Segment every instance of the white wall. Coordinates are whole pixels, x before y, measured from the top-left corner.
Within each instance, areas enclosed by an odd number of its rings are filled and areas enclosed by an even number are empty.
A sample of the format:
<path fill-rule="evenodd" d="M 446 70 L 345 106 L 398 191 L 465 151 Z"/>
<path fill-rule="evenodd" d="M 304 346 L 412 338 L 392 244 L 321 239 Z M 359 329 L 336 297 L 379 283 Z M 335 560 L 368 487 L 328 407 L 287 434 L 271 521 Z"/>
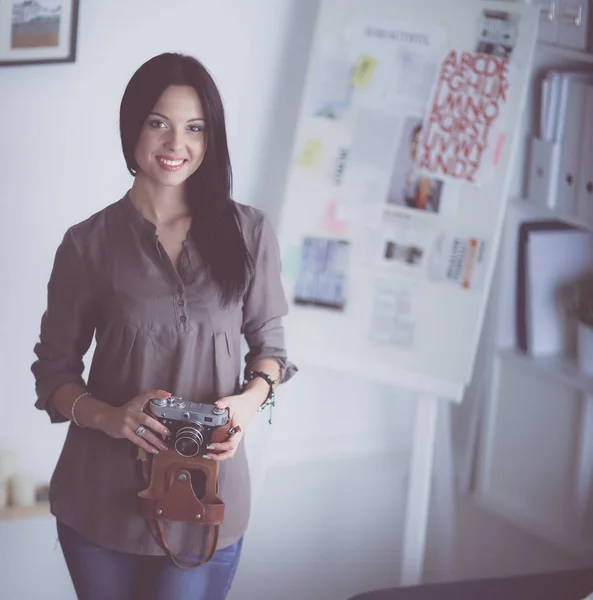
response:
<path fill-rule="evenodd" d="M 80 18 L 78 57 L 76 64 L 3 68 L 0 72 L 0 113 L 4 115 L 0 153 L 2 172 L 0 179 L 0 253 L 2 285 L 2 338 L 10 343 L 3 343 L 0 375 L 10 390 L 0 443 L 18 451 L 22 468 L 42 481 L 49 477 L 64 437 L 64 426 L 49 426 L 46 416 L 34 410 L 33 378 L 29 370 L 34 357 L 32 350 L 38 336 L 40 318 L 45 306 L 45 288 L 56 248 L 66 228 L 121 197 L 131 184 L 122 155 L 118 132 L 118 108 L 124 88 L 135 69 L 148 58 L 164 51 L 183 51 L 199 57 L 215 75 L 225 102 L 237 200 L 270 209 L 272 218 L 277 207 L 288 157 L 317 1 L 255 0 L 249 2 L 178 0 L 164 11 L 162 2 L 141 0 L 82 2 Z M 28 444 L 21 443 L 25 423 Z"/>

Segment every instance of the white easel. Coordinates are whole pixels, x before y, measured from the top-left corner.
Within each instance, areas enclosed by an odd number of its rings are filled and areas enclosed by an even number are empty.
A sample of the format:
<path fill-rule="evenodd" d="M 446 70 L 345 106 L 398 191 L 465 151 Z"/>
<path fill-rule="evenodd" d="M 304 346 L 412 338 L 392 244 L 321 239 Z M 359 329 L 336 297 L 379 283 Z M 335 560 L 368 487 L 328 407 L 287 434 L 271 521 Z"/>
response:
<path fill-rule="evenodd" d="M 462 400 L 465 389 L 471 378 L 503 226 L 518 142 L 518 124 L 527 96 L 529 74 L 534 52 L 539 15 L 539 7 L 499 0 L 416 0 L 413 4 L 402 0 L 324 0 L 321 5 L 293 152 L 294 161 L 289 174 L 279 232 L 281 251 L 294 250 L 306 235 L 329 237 L 327 231 L 320 231 L 320 210 L 335 194 L 327 164 L 316 173 L 304 172 L 297 163 L 304 148 L 324 144 L 335 152 L 347 137 L 348 119 L 340 120 L 314 118 L 311 112 L 322 57 L 328 41 L 340 48 L 348 47 L 348 37 L 352 22 L 369 24 L 366 30 L 377 31 L 375 23 L 393 24 L 394 35 L 382 35 L 382 39 L 408 40 L 426 37 L 427 45 L 459 52 L 476 52 L 476 35 L 480 35 L 485 11 L 507 11 L 518 21 L 518 34 L 511 62 L 512 85 L 508 94 L 506 124 L 507 134 L 492 180 L 477 191 L 466 183 L 459 188 L 459 210 L 455 220 L 441 217 L 430 223 L 431 235 L 460 228 L 488 241 L 490 251 L 484 284 L 473 292 L 433 287 L 417 277 L 421 292 L 413 298 L 418 313 L 415 346 L 409 350 L 386 345 L 379 348 L 366 338 L 368 332 L 357 317 L 370 306 L 366 293 L 374 284 L 373 268 L 352 267 L 353 289 L 362 291 L 351 302 L 349 315 L 293 307 L 286 323 L 289 349 L 297 364 L 301 355 L 310 364 L 335 370 L 354 373 L 416 394 L 414 435 L 406 507 L 401 585 L 421 583 L 424 564 L 436 446 L 440 443 L 439 458 L 443 471 L 437 491 L 445 498 L 438 507 L 449 515 L 442 536 L 449 555 L 454 552 L 454 505 L 450 416 L 451 405 Z M 294 280 L 285 285 L 288 298 L 294 298 Z M 389 51 L 378 59 L 389 61 Z"/>
<path fill-rule="evenodd" d="M 441 458 L 443 469 L 440 479 L 443 488 L 438 496 L 440 500 L 438 509 L 448 517 L 443 522 L 445 531 L 441 536 L 441 542 L 445 546 L 442 555 L 447 575 L 452 571 L 455 549 L 455 520 L 453 468 L 450 434 L 450 404 L 434 395 L 425 395 L 418 399 L 416 408 L 413 445 L 406 505 L 406 519 L 404 531 L 401 585 L 407 586 L 421 583 L 425 559 L 432 483 L 437 447 L 437 442 L 441 442 Z"/>

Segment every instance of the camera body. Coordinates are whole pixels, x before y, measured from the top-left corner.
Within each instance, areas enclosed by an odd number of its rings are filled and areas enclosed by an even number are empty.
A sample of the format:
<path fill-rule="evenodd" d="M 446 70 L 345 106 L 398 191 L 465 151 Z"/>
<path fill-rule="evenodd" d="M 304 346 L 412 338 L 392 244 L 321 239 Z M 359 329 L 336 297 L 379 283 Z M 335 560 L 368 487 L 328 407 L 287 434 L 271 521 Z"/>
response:
<path fill-rule="evenodd" d="M 185 457 L 189 458 L 206 453 L 206 447 L 212 440 L 214 432 L 219 428 L 230 424 L 227 409 L 220 409 L 213 405 L 192 402 L 177 396 L 172 396 L 166 399 L 152 398 L 147 405 L 146 412 L 168 428 L 172 435 L 171 439 L 178 454 Z"/>

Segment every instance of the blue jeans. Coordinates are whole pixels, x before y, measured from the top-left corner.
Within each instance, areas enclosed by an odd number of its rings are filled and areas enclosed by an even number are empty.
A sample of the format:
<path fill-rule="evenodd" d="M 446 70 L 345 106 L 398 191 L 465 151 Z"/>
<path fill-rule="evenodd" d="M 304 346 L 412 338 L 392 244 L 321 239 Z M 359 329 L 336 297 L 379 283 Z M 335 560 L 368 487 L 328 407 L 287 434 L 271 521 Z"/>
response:
<path fill-rule="evenodd" d="M 83 538 L 73 529 L 58 521 L 57 526 L 59 541 L 79 600 L 224 600 L 229 592 L 239 560 L 243 539 L 228 547 L 216 551 L 211 561 L 195 569 L 187 570 L 177 568 L 168 556 L 142 556 L 110 550 L 96 545 Z"/>

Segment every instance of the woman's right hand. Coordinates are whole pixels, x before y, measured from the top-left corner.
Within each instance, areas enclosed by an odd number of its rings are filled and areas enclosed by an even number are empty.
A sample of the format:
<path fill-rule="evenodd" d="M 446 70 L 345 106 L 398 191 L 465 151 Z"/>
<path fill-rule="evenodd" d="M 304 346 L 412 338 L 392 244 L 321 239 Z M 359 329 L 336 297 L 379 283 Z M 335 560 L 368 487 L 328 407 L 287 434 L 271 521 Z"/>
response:
<path fill-rule="evenodd" d="M 120 407 L 106 406 L 101 426 L 101 430 L 110 437 L 118 439 L 126 438 L 139 447 L 152 454 L 158 454 L 159 451 L 169 449 L 163 441 L 172 435 L 167 428 L 154 418 L 144 412 L 144 406 L 153 398 L 168 399 L 172 394 L 162 390 L 153 389 L 139 395 Z M 141 425 L 146 429 L 140 437 L 136 432 Z"/>

